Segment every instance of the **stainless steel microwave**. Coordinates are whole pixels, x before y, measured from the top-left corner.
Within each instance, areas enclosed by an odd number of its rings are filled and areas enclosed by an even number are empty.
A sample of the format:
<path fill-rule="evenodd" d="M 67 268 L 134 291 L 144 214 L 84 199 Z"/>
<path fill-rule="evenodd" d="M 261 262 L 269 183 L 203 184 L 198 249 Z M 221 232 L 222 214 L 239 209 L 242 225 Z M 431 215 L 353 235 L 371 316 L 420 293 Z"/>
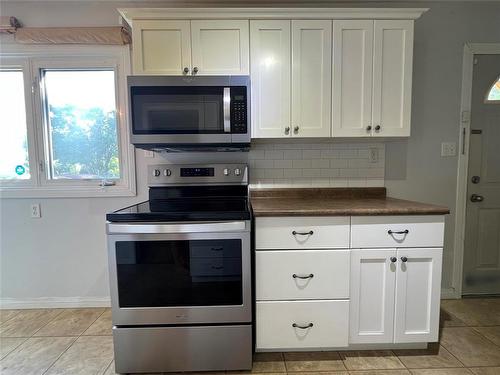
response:
<path fill-rule="evenodd" d="M 203 148 L 234 149 L 246 149 L 250 143 L 250 81 L 248 76 L 199 76 L 195 77 L 175 76 L 128 76 L 128 87 L 130 114 L 131 141 L 136 147 L 148 149 L 199 149 Z"/>

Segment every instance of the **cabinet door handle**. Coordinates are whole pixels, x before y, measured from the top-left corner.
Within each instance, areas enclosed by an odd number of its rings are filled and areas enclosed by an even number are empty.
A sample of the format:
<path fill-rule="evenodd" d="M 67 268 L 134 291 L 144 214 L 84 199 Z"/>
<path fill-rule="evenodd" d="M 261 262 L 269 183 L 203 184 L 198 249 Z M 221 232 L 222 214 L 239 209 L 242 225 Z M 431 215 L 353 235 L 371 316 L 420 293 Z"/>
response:
<path fill-rule="evenodd" d="M 290 127 L 285 127 L 285 134 L 288 135 L 290 131 Z"/>
<path fill-rule="evenodd" d="M 313 327 L 313 323 L 312 322 L 306 325 L 300 325 L 296 323 L 293 323 L 292 326 L 293 328 L 306 329 Z"/>
<path fill-rule="evenodd" d="M 293 274 L 292 276 L 295 280 L 295 278 L 302 279 L 309 279 L 314 277 L 314 274 L 310 273 L 312 274 L 307 275 L 303 276 L 305 275 L 301 275 Z"/>
<path fill-rule="evenodd" d="M 298 134 L 299 130 L 299 126 L 295 126 L 294 129 L 294 133 L 297 134 Z"/>
<path fill-rule="evenodd" d="M 372 126 L 370 125 L 369 124 L 366 128 L 366 131 L 369 132 L 372 130 Z"/>
<path fill-rule="evenodd" d="M 294 230 L 293 232 L 292 230 L 292 235 L 305 235 L 303 236 L 308 235 L 313 235 L 314 232 L 311 230 L 308 232 L 298 232 Z"/>
<path fill-rule="evenodd" d="M 395 257 L 390 257 L 390 261 L 393 263 L 395 263 L 397 260 L 397 258 Z"/>
<path fill-rule="evenodd" d="M 189 72 L 189 68 L 187 67 L 186 67 L 183 69 L 183 73 L 186 74 L 190 73 Z"/>
<path fill-rule="evenodd" d="M 405 263 L 408 261 L 408 258 L 404 256 L 402 258 L 401 256 L 401 260 L 404 264 Z"/>
<path fill-rule="evenodd" d="M 380 125 L 376 125 L 374 129 L 376 132 L 380 131 L 381 130 L 381 126 Z"/>
<path fill-rule="evenodd" d="M 403 231 L 396 231 L 388 230 L 388 234 L 390 235 L 395 234 L 408 234 L 409 232 L 409 230 L 407 229 Z"/>
<path fill-rule="evenodd" d="M 194 67 L 193 70 L 193 75 L 197 74 L 199 70 L 198 67 Z"/>

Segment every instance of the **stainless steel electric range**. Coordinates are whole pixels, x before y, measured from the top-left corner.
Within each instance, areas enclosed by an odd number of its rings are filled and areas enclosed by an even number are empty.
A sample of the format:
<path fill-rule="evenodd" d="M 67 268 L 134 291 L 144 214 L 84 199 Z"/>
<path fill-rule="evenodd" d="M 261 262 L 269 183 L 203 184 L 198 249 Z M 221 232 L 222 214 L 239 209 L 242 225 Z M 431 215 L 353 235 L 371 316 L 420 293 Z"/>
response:
<path fill-rule="evenodd" d="M 116 371 L 120 373 L 184 371 L 242 370 L 251 368 L 252 356 L 251 249 L 250 240 L 251 226 L 248 196 L 248 170 L 245 164 L 209 164 L 205 165 L 149 165 L 149 201 L 128 207 L 107 215 L 108 252 Z"/>

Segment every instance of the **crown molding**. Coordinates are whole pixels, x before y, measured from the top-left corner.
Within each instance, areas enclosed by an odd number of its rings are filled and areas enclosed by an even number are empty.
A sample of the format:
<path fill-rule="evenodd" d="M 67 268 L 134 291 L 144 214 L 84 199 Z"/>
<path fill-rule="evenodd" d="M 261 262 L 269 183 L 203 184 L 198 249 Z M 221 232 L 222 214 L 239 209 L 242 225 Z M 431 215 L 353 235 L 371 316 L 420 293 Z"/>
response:
<path fill-rule="evenodd" d="M 135 20 L 187 19 L 413 19 L 417 19 L 430 8 L 117 8 L 120 15 L 130 24 Z"/>

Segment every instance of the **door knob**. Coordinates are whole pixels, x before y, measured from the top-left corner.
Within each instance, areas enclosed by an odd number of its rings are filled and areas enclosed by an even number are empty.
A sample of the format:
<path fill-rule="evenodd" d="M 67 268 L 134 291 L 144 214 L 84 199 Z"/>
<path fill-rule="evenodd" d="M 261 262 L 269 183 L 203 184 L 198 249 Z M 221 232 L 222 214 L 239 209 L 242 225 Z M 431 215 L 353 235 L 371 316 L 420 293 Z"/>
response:
<path fill-rule="evenodd" d="M 183 74 L 188 74 L 189 72 L 189 68 L 187 67 L 186 66 L 183 70 Z"/>
<path fill-rule="evenodd" d="M 390 260 L 393 264 L 394 263 L 397 261 L 397 258 L 395 257 L 391 257 Z"/>
<path fill-rule="evenodd" d="M 197 68 L 199 67 L 194 67 L 193 70 L 193 75 L 197 74 L 199 69 Z"/>
<path fill-rule="evenodd" d="M 474 194 L 472 194 L 470 198 L 470 201 L 473 202 L 482 202 L 484 199 L 484 197 L 480 195 Z"/>
<path fill-rule="evenodd" d="M 408 258 L 404 256 L 402 258 L 401 256 L 401 260 L 404 264 L 405 263 L 408 261 Z"/>
<path fill-rule="evenodd" d="M 297 134 L 299 130 L 299 126 L 295 126 L 294 129 L 294 133 Z"/>
<path fill-rule="evenodd" d="M 290 127 L 285 127 L 285 134 L 288 135 L 290 131 Z"/>
<path fill-rule="evenodd" d="M 471 181 L 474 184 L 478 184 L 480 181 L 480 176 L 472 176 Z"/>
<path fill-rule="evenodd" d="M 375 129 L 376 132 L 380 131 L 381 127 L 380 125 L 376 125 L 374 129 Z"/>
<path fill-rule="evenodd" d="M 366 128 L 366 131 L 369 132 L 372 130 L 372 126 L 370 125 L 369 124 Z"/>

